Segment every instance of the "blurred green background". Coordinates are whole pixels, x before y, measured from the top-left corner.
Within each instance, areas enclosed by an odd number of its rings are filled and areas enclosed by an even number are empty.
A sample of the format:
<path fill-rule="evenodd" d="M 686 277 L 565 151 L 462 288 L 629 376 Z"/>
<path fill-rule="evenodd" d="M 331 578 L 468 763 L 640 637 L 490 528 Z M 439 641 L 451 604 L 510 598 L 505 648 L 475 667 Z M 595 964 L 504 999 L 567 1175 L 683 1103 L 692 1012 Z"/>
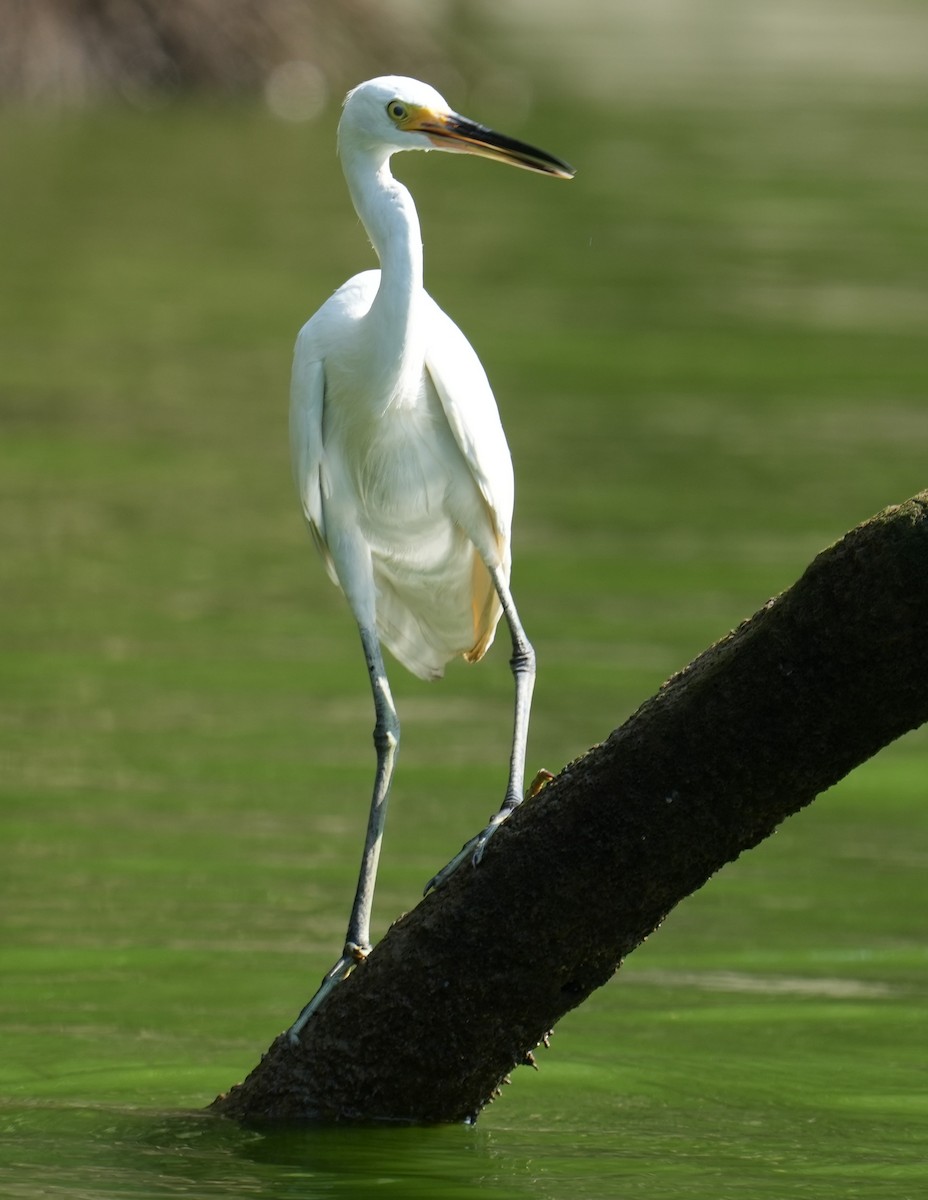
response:
<path fill-rule="evenodd" d="M 606 1196 L 913 1195 L 925 1185 L 927 740 L 918 732 L 882 754 L 686 903 L 611 984 L 561 1025 L 539 1076 L 523 1071 L 476 1130 L 262 1139 L 181 1117 L 242 1076 L 307 997 L 342 945 L 372 780 L 371 702 L 355 626 L 306 538 L 290 480 L 286 435 L 289 359 L 297 327 L 348 275 L 373 263 L 333 155 L 339 96 L 363 77 L 388 71 L 428 77 L 461 111 L 568 158 L 579 170 L 569 185 L 450 155 L 407 155 L 395 165 L 421 209 L 429 289 L 473 341 L 493 382 L 517 467 L 514 590 L 540 665 L 528 763 L 555 769 L 607 734 L 672 672 L 794 580 L 814 554 L 860 520 L 926 486 L 928 13 L 921 3 L 722 3 L 406 4 L 280 6 L 305 18 L 230 71 L 189 66 L 135 80 L 74 52 L 49 73 L 7 35 L 0 141 L 0 1040 L 0 1165 L 10 1195 L 388 1194 Z M 375 909 L 375 934 L 416 901 L 423 883 L 486 818 L 504 789 L 512 691 L 504 639 L 484 662 L 430 686 L 391 670 L 404 732 Z"/>

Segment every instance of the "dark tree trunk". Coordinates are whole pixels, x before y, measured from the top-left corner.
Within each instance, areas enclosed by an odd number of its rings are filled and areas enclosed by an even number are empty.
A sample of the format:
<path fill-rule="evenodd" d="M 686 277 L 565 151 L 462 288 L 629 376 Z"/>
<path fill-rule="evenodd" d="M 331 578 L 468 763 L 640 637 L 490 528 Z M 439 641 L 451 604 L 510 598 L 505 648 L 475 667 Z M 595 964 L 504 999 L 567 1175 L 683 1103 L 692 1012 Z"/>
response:
<path fill-rule="evenodd" d="M 605 982 L 680 900 L 880 748 L 928 719 L 928 492 L 872 518 L 816 558 L 798 582 L 671 679 L 607 740 L 568 766 L 503 826 L 478 869 L 463 869 L 392 927 L 373 953 L 311 1021 L 297 1050 L 279 1037 L 249 1077 L 213 1103 L 213 1110 L 241 1120 L 449 1122 L 473 1117 L 490 1100 L 508 1071 L 525 1060 L 559 1018 Z"/>

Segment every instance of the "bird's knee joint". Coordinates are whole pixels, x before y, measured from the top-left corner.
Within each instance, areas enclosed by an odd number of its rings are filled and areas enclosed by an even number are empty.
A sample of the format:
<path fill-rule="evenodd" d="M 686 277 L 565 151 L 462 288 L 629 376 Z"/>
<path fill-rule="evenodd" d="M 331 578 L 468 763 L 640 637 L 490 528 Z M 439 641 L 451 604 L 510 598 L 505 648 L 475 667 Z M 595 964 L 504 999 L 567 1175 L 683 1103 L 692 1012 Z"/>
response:
<path fill-rule="evenodd" d="M 381 726 L 379 725 L 375 727 L 373 735 L 374 745 L 379 752 L 390 753 L 395 753 L 399 744 L 399 726 Z"/>
<path fill-rule="evenodd" d="M 529 643 L 514 649 L 509 663 L 513 674 L 535 674 L 536 668 L 536 656 L 533 648 Z"/>

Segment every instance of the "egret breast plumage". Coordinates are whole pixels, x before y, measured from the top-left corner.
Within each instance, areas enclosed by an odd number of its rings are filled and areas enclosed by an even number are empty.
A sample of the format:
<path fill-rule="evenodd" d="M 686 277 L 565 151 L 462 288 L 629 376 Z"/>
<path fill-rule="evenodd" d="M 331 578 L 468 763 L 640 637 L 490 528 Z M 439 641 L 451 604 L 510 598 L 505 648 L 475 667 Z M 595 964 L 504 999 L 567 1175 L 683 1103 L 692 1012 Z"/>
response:
<path fill-rule="evenodd" d="M 487 376 L 468 340 L 424 290 L 422 244 L 412 196 L 390 171 L 391 156 L 400 151 L 438 149 L 476 153 L 564 179 L 574 173 L 562 160 L 458 116 L 431 86 L 404 77 L 388 76 L 366 82 L 348 94 L 338 129 L 338 149 L 351 197 L 381 265 L 353 277 L 334 293 L 299 332 L 294 356 L 290 416 L 293 472 L 306 520 L 332 580 L 342 589 L 358 625 L 374 698 L 377 766 L 361 869 L 344 951 L 289 1032 L 292 1042 L 335 985 L 370 951 L 370 914 L 399 728 L 380 647 L 383 643 L 398 661 L 421 679 L 437 679 L 453 657 L 476 663 L 491 645 L 501 615 L 506 617 L 512 639 L 516 702 L 508 785 L 500 812 L 430 883 L 442 882 L 468 856 L 478 861 L 492 833 L 521 800 L 535 658 L 510 594 L 513 473 L 508 446 Z"/>

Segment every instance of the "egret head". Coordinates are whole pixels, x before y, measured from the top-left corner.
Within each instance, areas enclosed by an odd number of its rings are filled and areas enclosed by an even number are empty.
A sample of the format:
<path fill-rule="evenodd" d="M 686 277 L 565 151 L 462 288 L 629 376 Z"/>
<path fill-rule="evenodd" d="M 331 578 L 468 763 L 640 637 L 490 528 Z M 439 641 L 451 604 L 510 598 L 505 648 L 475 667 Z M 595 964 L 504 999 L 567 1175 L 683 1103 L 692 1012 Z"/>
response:
<path fill-rule="evenodd" d="M 363 83 L 347 94 L 338 133 L 340 151 L 353 150 L 382 151 L 386 156 L 402 150 L 440 150 L 478 154 L 538 172 L 564 178 L 571 178 L 575 170 L 561 160 L 525 143 L 495 132 L 456 113 L 433 87 L 414 79 L 398 76 L 384 76 Z"/>

